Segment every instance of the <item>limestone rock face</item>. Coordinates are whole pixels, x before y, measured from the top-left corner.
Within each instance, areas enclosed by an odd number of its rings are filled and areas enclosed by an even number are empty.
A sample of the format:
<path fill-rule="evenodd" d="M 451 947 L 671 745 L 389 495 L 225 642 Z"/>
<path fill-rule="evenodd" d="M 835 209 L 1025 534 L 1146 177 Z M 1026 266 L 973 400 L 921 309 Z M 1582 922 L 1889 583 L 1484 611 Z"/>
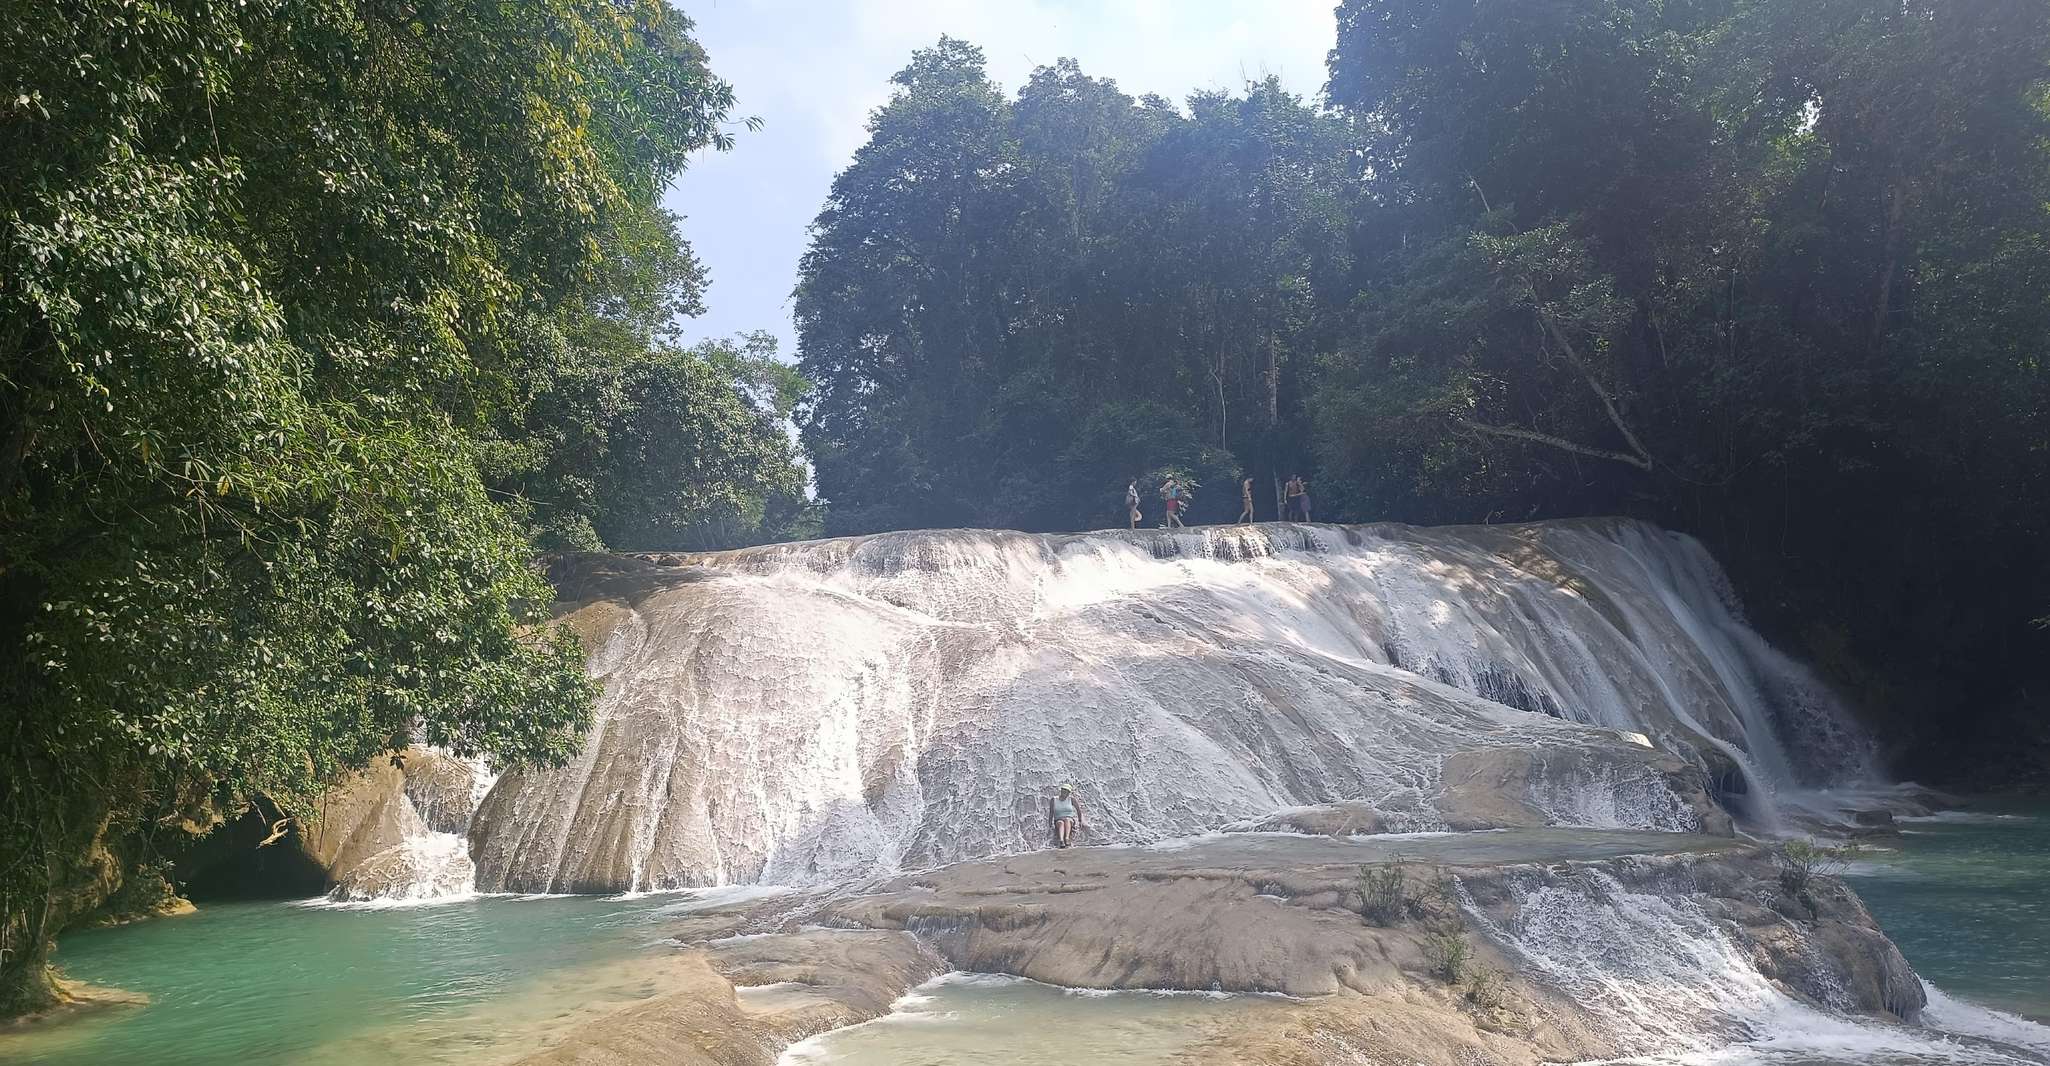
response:
<path fill-rule="evenodd" d="M 1147 841 L 1220 828 L 1289 808 L 1349 803 L 1393 830 L 1552 825 L 1728 832 L 1729 820 L 1710 794 L 1741 797 L 1752 816 L 1770 820 L 1781 794 L 1863 775 L 1865 746 L 1824 688 L 1745 627 L 1724 581 L 1697 543 L 1633 522 L 1438 529 L 1269 525 L 1161 533 L 1118 531 L 1073 535 L 931 530 L 644 561 L 594 556 L 559 562 L 564 622 L 584 636 L 602 693 L 587 744 L 568 768 L 507 776 L 478 809 L 470 838 L 483 890 L 610 891 L 755 881 L 807 884 L 1039 847 L 1052 787 L 1074 781 L 1087 805 L 1092 840 Z"/>
<path fill-rule="evenodd" d="M 404 753 L 404 793 L 430 832 L 464 834 L 490 780 L 482 766 L 471 760 L 460 759 L 443 751 L 415 746 Z"/>
<path fill-rule="evenodd" d="M 1755 852 L 1741 862 L 1724 863 L 1698 871 L 1696 880 L 1717 902 L 1716 914 L 1733 928 L 1757 970 L 1819 1005 L 1844 1013 L 1884 1014 L 1915 1021 L 1928 1000 L 1922 981 L 1855 894 L 1841 879 L 1818 876 L 1796 893 L 1778 882 L 1778 864 Z"/>
<path fill-rule="evenodd" d="M 1062 986 L 1101 989 L 1173 989 L 1276 993 L 1302 997 L 1382 991 L 1424 971 L 1420 918 L 1382 929 L 1361 918 L 1360 874 L 1364 866 L 1406 865 L 1425 918 L 1449 917 L 1459 902 L 1438 897 L 1428 877 L 1439 868 L 1479 884 L 1555 855 L 1584 863 L 1622 862 L 1644 852 L 1673 856 L 1673 862 L 1709 861 L 1739 848 L 1727 839 L 1689 834 L 1538 829 L 1490 833 L 1326 839 L 1225 834 L 1151 847 L 1079 847 L 970 862 L 892 879 L 857 897 L 836 897 L 784 916 L 784 922 L 906 930 L 937 947 L 958 970 L 1012 974 Z"/>
<path fill-rule="evenodd" d="M 1737 849 L 1711 857 L 1636 857 L 1598 864 L 1555 864 L 1504 869 L 1461 880 L 1466 902 L 1485 934 L 1518 961 L 1524 975 L 1553 986 L 1610 1022 L 1617 1041 L 1628 1054 L 1695 1044 L 1706 1047 L 1762 1031 L 1784 1030 L 1805 1011 L 1912 1022 L 1926 1003 L 1921 981 L 1848 888 L 1832 878 L 1817 877 L 1808 893 L 1816 906 L 1787 897 L 1770 854 L 1760 849 Z"/>
<path fill-rule="evenodd" d="M 302 849 L 327 872 L 334 898 L 347 900 L 427 898 L 470 891 L 474 883 L 474 865 L 468 854 L 465 834 L 480 793 L 480 766 L 438 750 L 415 745 L 348 778 L 326 793 L 300 836 Z"/>
<path fill-rule="evenodd" d="M 660 994 L 572 1031 L 557 1045 L 519 1060 L 521 1066 L 640 1066 L 654 1062 L 670 1066 L 773 1066 L 783 1048 L 807 1036 L 879 1017 L 907 989 L 937 975 L 945 966 L 938 957 L 907 934 L 874 931 L 817 929 L 776 936 L 764 944 L 741 941 L 682 951 Z M 754 986 L 793 986 L 766 998 L 736 993 Z"/>
<path fill-rule="evenodd" d="M 1639 758 L 1590 759 L 1567 745 L 1536 745 L 1523 748 L 1481 748 L 1456 752 L 1446 757 L 1445 775 L 1449 783 L 1437 805 L 1447 827 L 1456 830 L 1551 825 L 1646 828 L 1681 828 L 1724 835 L 1733 832 L 1731 817 L 1709 799 L 1701 769 L 1676 756 L 1642 748 Z M 1674 781 L 1690 782 L 1691 788 L 1672 788 Z"/>
<path fill-rule="evenodd" d="M 1364 802 L 1349 801 L 1291 808 L 1260 817 L 1248 819 L 1226 825 L 1223 831 L 1242 833 L 1284 833 L 1336 837 L 1362 836 L 1389 832 L 1388 820 L 1381 811 Z"/>
<path fill-rule="evenodd" d="M 324 794 L 312 819 L 302 828 L 302 848 L 337 879 L 367 859 L 427 830 L 424 823 L 406 796 L 404 772 L 389 759 L 380 759 L 368 768 L 351 776 Z"/>

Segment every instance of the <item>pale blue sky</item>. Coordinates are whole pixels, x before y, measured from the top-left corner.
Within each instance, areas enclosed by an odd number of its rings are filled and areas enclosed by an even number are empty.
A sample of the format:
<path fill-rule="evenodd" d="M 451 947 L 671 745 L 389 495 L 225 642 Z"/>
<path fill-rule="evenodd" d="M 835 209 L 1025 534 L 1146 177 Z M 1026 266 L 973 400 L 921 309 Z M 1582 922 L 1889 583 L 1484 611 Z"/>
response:
<path fill-rule="evenodd" d="M 1196 89 L 1235 89 L 1246 79 L 1275 73 L 1292 91 L 1313 96 L 1324 82 L 1323 60 L 1334 38 L 1333 0 L 713 0 L 673 0 L 694 20 L 715 72 L 736 86 L 736 116 L 759 116 L 765 125 L 758 133 L 736 128 L 738 144 L 730 153 L 701 153 L 669 195 L 668 204 L 686 216 L 683 231 L 711 272 L 707 314 L 686 325 L 690 340 L 764 328 L 780 337 L 785 358 L 795 356 L 789 298 L 809 223 L 823 204 L 833 178 L 864 140 L 866 116 L 889 97 L 888 77 L 907 63 L 910 53 L 948 33 L 984 48 L 993 77 L 1013 93 L 1033 68 L 1067 55 L 1091 75 L 1113 78 L 1132 96 L 1154 91 L 1177 101 Z"/>

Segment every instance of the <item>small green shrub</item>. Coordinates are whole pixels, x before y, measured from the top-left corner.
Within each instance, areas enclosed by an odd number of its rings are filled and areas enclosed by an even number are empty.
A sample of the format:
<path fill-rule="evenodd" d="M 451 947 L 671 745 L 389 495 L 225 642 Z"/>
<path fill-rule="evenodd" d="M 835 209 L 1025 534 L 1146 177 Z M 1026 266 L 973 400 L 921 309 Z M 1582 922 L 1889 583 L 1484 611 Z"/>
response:
<path fill-rule="evenodd" d="M 1857 849 L 1853 847 L 1825 847 L 1806 840 L 1792 840 L 1781 845 L 1776 855 L 1780 868 L 1778 882 L 1788 897 L 1804 906 L 1812 919 L 1820 910 L 1811 889 L 1816 877 L 1834 876 L 1842 872 Z"/>
<path fill-rule="evenodd" d="M 1437 865 L 1433 871 L 1430 893 L 1439 911 L 1447 915 L 1457 916 L 1460 912 L 1460 891 L 1458 881 L 1449 869 L 1442 865 Z"/>
<path fill-rule="evenodd" d="M 1825 847 L 1806 840 L 1792 840 L 1780 846 L 1777 857 L 1780 866 L 1779 881 L 1782 888 L 1798 898 L 1806 898 L 1812 881 L 1819 876 L 1832 876 L 1841 873 L 1854 853 L 1854 849 L 1845 847 Z"/>
<path fill-rule="evenodd" d="M 1358 885 L 1362 901 L 1360 913 L 1365 920 L 1375 926 L 1392 927 L 1404 920 L 1415 907 L 1417 898 L 1409 883 L 1406 863 L 1398 856 L 1393 862 L 1379 867 L 1360 866 Z"/>
<path fill-rule="evenodd" d="M 1505 976 L 1503 971 L 1485 962 L 1473 962 L 1466 969 L 1466 995 L 1469 1002 L 1486 1009 L 1494 1009 L 1502 1004 Z"/>
<path fill-rule="evenodd" d="M 1466 974 L 1473 953 L 1463 925 L 1456 921 L 1444 921 L 1426 932 L 1423 948 L 1433 974 L 1449 984 L 1459 983 Z"/>

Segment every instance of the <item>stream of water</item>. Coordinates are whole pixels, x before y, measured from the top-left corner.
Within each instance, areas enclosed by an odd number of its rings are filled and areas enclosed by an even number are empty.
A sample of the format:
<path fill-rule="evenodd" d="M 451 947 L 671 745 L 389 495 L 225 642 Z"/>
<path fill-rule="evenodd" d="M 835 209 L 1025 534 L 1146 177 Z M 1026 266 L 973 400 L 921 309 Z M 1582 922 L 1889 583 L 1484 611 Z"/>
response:
<path fill-rule="evenodd" d="M 2037 1066 L 2050 1063 L 2050 896 L 2043 887 L 2050 876 L 2050 804 L 1994 804 L 1907 821 L 1898 840 L 1861 849 L 1842 872 L 1923 979 L 1929 1003 L 1915 1028 L 1854 1022 L 1795 1003 L 1742 967 L 1721 965 L 1714 956 L 1719 937 L 1671 936 L 1673 957 L 1697 970 L 1678 997 L 1653 991 L 1664 974 L 1624 972 L 1633 1004 L 1651 1008 L 1645 1016 L 1623 1019 L 1647 1032 L 1673 1032 L 1675 1050 L 1624 1060 L 1637 1066 Z M 1723 1039 L 1687 1040 L 1689 1025 L 1672 1025 L 1674 1009 L 1705 1004 L 1729 1025 Z M 1635 908 L 1619 895 L 1602 917 L 1610 920 Z"/>
<path fill-rule="evenodd" d="M 1042 846 L 1040 799 L 1061 782 L 1082 781 L 1099 841 L 1147 842 L 1195 833 L 1291 807 L 1359 800 L 1389 829 L 1531 822 L 1563 827 L 1714 832 L 1721 817 L 1687 763 L 1713 771 L 1722 800 L 1749 826 L 1773 830 L 1787 804 L 1810 790 L 1872 784 L 1871 743 L 1825 684 L 1751 630 L 1727 581 L 1700 542 L 1633 521 L 1590 520 L 1501 527 L 1260 525 L 1158 533 L 1029 534 L 978 530 L 912 531 L 691 555 L 651 569 L 576 614 L 601 692 L 583 751 L 556 770 L 508 773 L 479 805 L 467 832 L 480 890 L 536 892 L 652 890 L 710 882 L 820 884 Z M 1473 773 L 1503 782 L 1485 803 L 1514 805 L 1518 818 L 1474 811 Z"/>
<path fill-rule="evenodd" d="M 58 960 L 73 979 L 148 994 L 145 1006 L 108 1009 L 59 1024 L 0 1034 L 0 1061 L 69 1066 L 348 1064 L 394 1062 L 463 1066 L 504 1061 L 550 1041 L 565 1030 L 661 989 L 668 952 L 659 949 L 670 918 L 752 889 L 620 897 L 481 897 L 424 905 L 375 907 L 296 903 L 224 904 L 187 917 L 67 936 Z M 1979 1055 L 1969 1040 L 1932 1059 L 1926 1048 L 1875 1037 L 1869 1027 L 1838 1025 L 1832 1044 L 1750 1045 L 1666 1061 L 1763 1062 L 1784 1066 L 1830 1063 L 2050 1062 L 2050 1028 L 2050 1016 L 2050 807 L 1982 809 L 1909 824 L 1895 846 L 1865 853 L 1846 873 L 1889 933 L 1933 987 L 1930 1023 L 1953 1031 L 1990 1037 L 2011 1051 Z M 790 1066 L 916 1063 L 937 1066 L 1023 1061 L 1039 1064 L 1166 1062 L 1253 1001 L 1152 995 L 1079 996 L 1021 980 L 952 977 L 920 989 L 886 1019 L 805 1042 L 785 1057 Z"/>

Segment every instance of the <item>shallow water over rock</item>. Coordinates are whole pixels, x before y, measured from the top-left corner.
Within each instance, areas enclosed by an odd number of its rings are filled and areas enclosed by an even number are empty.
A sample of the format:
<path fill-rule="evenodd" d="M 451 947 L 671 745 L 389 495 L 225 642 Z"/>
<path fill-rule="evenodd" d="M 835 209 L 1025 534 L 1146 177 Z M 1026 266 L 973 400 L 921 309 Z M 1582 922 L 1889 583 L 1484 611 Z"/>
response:
<path fill-rule="evenodd" d="M 1165 1066 L 1182 1061 L 1190 1050 L 1274 1004 L 1259 998 L 1137 992 L 1084 994 L 1018 978 L 952 973 L 921 986 L 897 1002 L 891 1014 L 871 1022 L 807 1039 L 785 1051 L 777 1066 L 974 1066 L 1027 1063 L 1037 1066 Z"/>

